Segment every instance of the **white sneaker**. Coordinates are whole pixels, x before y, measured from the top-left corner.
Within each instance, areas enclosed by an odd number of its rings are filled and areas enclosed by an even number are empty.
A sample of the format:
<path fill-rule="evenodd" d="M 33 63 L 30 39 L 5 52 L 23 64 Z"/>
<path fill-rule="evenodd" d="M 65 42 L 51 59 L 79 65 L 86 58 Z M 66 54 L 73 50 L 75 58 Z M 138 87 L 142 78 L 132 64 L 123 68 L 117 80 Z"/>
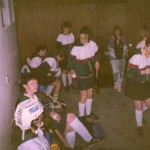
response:
<path fill-rule="evenodd" d="M 119 84 L 117 88 L 118 92 L 121 92 L 122 90 L 121 84 L 120 86 Z"/>
<path fill-rule="evenodd" d="M 116 84 L 114 84 L 114 89 L 117 90 L 118 89 L 118 85 Z"/>

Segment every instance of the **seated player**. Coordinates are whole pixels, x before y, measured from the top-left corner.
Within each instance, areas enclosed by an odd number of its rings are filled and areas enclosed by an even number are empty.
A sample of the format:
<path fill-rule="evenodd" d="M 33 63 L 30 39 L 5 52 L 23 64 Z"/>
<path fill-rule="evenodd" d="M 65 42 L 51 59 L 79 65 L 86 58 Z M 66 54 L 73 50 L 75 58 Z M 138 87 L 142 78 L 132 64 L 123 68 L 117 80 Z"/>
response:
<path fill-rule="evenodd" d="M 47 109 L 45 114 L 51 118 L 51 123 L 53 127 L 58 129 L 62 134 L 63 136 L 65 133 L 66 139 L 71 148 L 74 148 L 75 144 L 75 140 L 76 134 L 77 132 L 83 139 L 87 144 L 87 146 L 91 146 L 96 143 L 99 142 L 99 139 L 93 138 L 86 128 L 85 127 L 73 113 L 68 113 L 61 111 L 56 112 L 55 109 Z M 23 92 L 20 96 L 19 98 L 19 102 L 22 102 L 28 100 L 30 97 L 30 99 L 39 101 L 39 99 L 36 95 L 36 94 L 38 90 L 38 83 L 37 78 L 30 73 L 26 74 L 24 74 L 22 78 L 22 82 L 21 85 Z"/>

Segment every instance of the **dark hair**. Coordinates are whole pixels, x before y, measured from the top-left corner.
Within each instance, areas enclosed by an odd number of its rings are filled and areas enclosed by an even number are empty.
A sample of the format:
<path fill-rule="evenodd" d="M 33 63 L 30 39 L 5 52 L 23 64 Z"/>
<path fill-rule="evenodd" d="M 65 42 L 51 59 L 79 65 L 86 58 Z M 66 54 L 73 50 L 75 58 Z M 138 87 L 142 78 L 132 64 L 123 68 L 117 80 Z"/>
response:
<path fill-rule="evenodd" d="M 148 25 L 143 25 L 145 26 L 142 26 L 140 30 L 143 30 L 144 32 L 144 37 L 149 37 L 150 35 L 150 29 Z"/>
<path fill-rule="evenodd" d="M 62 31 L 63 29 L 64 28 L 71 28 L 72 24 L 68 21 L 64 21 L 61 26 Z"/>
<path fill-rule="evenodd" d="M 122 28 L 118 25 L 116 25 L 115 27 L 114 25 L 113 31 L 113 35 L 115 35 L 115 33 L 118 29 L 119 30 L 121 35 L 123 34 Z"/>
<path fill-rule="evenodd" d="M 46 50 L 47 52 L 47 47 L 43 45 L 38 45 L 36 49 L 36 52 L 39 53 L 41 49 L 42 50 Z"/>
<path fill-rule="evenodd" d="M 35 74 L 31 73 L 24 73 L 22 74 L 21 75 L 21 79 L 20 88 L 21 92 L 25 92 L 25 90 L 23 86 L 25 84 L 26 85 L 28 81 L 33 80 L 31 79 L 38 80 Z"/>
<path fill-rule="evenodd" d="M 90 41 L 91 35 L 91 29 L 87 26 L 83 26 L 80 30 L 80 34 L 87 34 Z"/>
<path fill-rule="evenodd" d="M 150 45 L 150 37 L 148 37 L 145 42 L 145 45 L 148 46 Z"/>

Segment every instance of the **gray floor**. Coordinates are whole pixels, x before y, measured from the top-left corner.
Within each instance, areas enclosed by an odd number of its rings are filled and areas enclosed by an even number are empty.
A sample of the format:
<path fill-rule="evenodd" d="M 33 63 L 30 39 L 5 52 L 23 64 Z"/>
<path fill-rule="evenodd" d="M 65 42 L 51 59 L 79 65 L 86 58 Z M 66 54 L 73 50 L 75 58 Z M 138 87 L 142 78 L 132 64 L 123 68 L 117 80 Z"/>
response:
<path fill-rule="evenodd" d="M 112 88 L 101 88 L 100 91 L 99 95 L 94 94 L 93 111 L 97 114 L 99 115 L 99 121 L 105 130 L 107 135 L 107 137 L 104 142 L 105 143 L 99 144 L 98 144 L 89 149 L 90 150 L 150 150 L 150 112 L 148 109 L 148 111 L 144 113 L 144 118 L 146 122 L 144 125 L 145 137 L 138 137 L 136 134 L 136 126 L 134 114 L 134 108 L 133 101 L 127 98 L 123 93 L 119 93 Z M 79 91 L 77 90 L 72 90 L 68 92 L 62 91 L 61 95 L 61 99 L 67 103 L 71 111 L 77 115 L 78 113 L 78 108 L 77 108 L 79 97 Z M 79 144 L 83 145 L 84 143 L 82 139 L 78 136 L 76 141 L 77 145 Z"/>

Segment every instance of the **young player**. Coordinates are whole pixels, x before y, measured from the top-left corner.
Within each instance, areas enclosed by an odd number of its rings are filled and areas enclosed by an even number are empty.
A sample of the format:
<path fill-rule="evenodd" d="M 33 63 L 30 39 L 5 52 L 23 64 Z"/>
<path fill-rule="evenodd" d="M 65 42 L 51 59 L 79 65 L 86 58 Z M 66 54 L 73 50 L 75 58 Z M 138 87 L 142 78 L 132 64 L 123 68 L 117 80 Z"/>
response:
<path fill-rule="evenodd" d="M 72 45 L 74 42 L 74 36 L 72 32 L 71 31 L 71 23 L 67 21 L 63 22 L 61 26 L 62 32 L 63 33 L 59 34 L 56 41 L 57 41 L 57 45 L 59 50 L 60 51 L 64 53 L 64 59 L 60 64 L 60 66 L 62 70 L 62 82 L 65 89 L 67 91 L 71 88 L 75 88 L 72 83 L 72 77 L 70 71 L 69 72 L 67 67 L 68 63 L 68 57 L 70 53 L 71 47 L 72 49 Z M 67 78 L 68 80 L 68 86 L 67 83 Z"/>
<path fill-rule="evenodd" d="M 99 142 L 99 139 L 93 138 L 86 128 L 85 127 L 73 113 L 58 112 L 55 110 L 51 109 L 47 111 L 47 115 L 51 117 L 52 118 L 51 122 L 52 126 L 53 126 L 59 130 L 62 134 L 63 136 L 65 133 L 66 139 L 71 148 L 73 149 L 75 145 L 75 141 L 76 133 L 78 133 L 83 139 L 87 144 L 87 146 L 91 146 L 96 143 Z M 19 102 L 22 102 L 28 100 L 30 97 L 30 99 L 39 101 L 39 100 L 35 93 L 37 93 L 38 89 L 38 82 L 35 76 L 34 76 L 30 73 L 28 74 L 24 74 L 22 79 L 22 83 L 21 85 L 23 93 L 21 94 L 19 98 Z"/>
<path fill-rule="evenodd" d="M 108 56 L 109 54 L 110 61 L 112 68 L 113 77 L 114 83 L 114 89 L 118 90 L 118 92 L 121 92 L 122 88 L 123 77 L 124 75 L 125 60 L 127 47 L 125 35 L 124 37 L 122 30 L 120 26 L 115 26 L 113 30 L 113 35 L 110 37 L 109 42 L 109 46 L 108 44 L 109 51 Z"/>
<path fill-rule="evenodd" d="M 47 90 L 46 90 L 48 95 L 51 94 L 52 90 L 53 92 L 53 98 L 55 102 L 57 102 L 61 86 L 61 83 L 59 79 L 61 75 L 61 69 L 58 65 L 59 62 L 63 61 L 64 57 L 63 53 L 57 53 L 55 57 L 46 57 L 43 62 L 41 66 L 41 69 L 43 70 L 41 70 L 44 75 L 45 72 L 46 77 L 44 78 L 43 76 L 43 78 L 47 83 L 48 81 L 47 77 L 48 79 L 49 77 L 51 81 L 51 85 L 49 86 L 47 86 Z M 54 92 L 53 90 L 53 86 L 57 88 L 54 88 Z M 59 86 L 55 86 L 58 84 L 59 82 Z M 48 78 L 47 75 L 47 74 L 49 74 Z"/>
<path fill-rule="evenodd" d="M 46 87 L 48 94 L 51 94 L 52 90 L 53 90 L 54 99 L 57 101 L 59 92 L 60 90 L 61 84 L 60 80 L 57 80 L 54 75 L 49 72 L 51 72 L 50 67 L 48 64 L 44 63 L 43 62 L 46 56 L 47 48 L 44 46 L 41 45 L 37 47 L 35 55 L 30 59 L 28 59 L 28 65 L 31 73 L 35 74 L 35 77 L 36 75 L 38 79 L 40 84 L 43 86 L 44 85 Z"/>
<path fill-rule="evenodd" d="M 99 59 L 95 56 L 97 56 L 96 54 L 98 51 L 98 47 L 94 41 L 90 40 L 91 36 L 91 32 L 89 27 L 85 26 L 81 28 L 80 33 L 80 38 L 79 42 L 76 42 L 71 51 L 70 61 L 68 66 L 72 73 L 73 78 L 77 78 L 77 82 L 78 88 L 80 91 L 80 100 L 78 105 L 79 111 L 79 116 L 81 117 L 86 116 L 95 119 L 96 117 L 91 113 L 93 98 L 92 99 L 93 94 L 94 80 L 95 76 L 95 72 L 96 68 L 99 63 Z M 85 111 L 86 109 L 86 113 L 85 115 Z"/>
<path fill-rule="evenodd" d="M 37 100 L 39 99 L 30 99 L 30 98 L 18 104 L 15 113 L 15 120 L 16 126 L 18 126 L 22 132 L 22 136 L 21 134 L 17 134 L 16 133 L 17 137 L 14 136 L 15 139 L 21 142 L 19 143 L 18 141 L 18 145 L 19 144 L 17 149 L 20 150 L 50 150 L 50 147 L 56 145 L 54 146 L 58 148 L 56 149 L 60 149 L 58 145 L 55 143 L 54 145 L 52 142 L 52 138 L 51 136 L 51 141 L 48 141 L 45 137 L 45 129 L 43 119 L 43 111 L 44 113 L 43 105 Z M 46 132 L 49 133 L 49 131 Z M 49 135 L 50 137 L 50 134 Z"/>
<path fill-rule="evenodd" d="M 129 61 L 127 75 L 127 81 L 125 94 L 130 98 L 134 100 L 135 108 L 135 115 L 137 126 L 137 134 L 140 136 L 144 136 L 143 123 L 143 112 L 149 108 L 150 106 L 150 91 L 149 93 L 150 87 L 150 47 L 150 38 L 147 38 L 145 42 L 145 46 L 144 47 L 139 49 L 137 54 L 133 55 L 131 59 Z M 140 52 L 142 53 L 139 53 Z"/>
<path fill-rule="evenodd" d="M 139 33 L 140 35 L 140 37 L 141 41 L 136 45 L 136 49 L 139 49 L 144 47 L 145 46 L 145 42 L 146 40 L 150 35 L 150 31 L 149 27 L 145 25 L 146 26 L 142 26 Z"/>

